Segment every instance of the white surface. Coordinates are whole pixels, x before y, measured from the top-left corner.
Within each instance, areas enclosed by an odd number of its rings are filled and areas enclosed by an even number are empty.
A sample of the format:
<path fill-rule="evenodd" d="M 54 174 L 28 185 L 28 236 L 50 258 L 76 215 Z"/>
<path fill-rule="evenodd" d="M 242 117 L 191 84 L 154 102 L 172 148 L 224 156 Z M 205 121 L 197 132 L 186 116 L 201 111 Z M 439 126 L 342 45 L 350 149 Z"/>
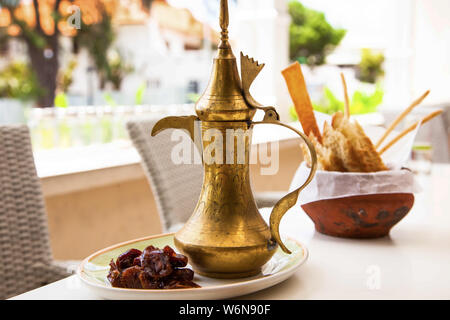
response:
<path fill-rule="evenodd" d="M 41 150 L 34 152 L 35 163 L 38 176 L 42 178 L 82 172 L 133 164 L 140 162 L 140 157 L 136 149 L 132 147 L 131 143 L 116 143 L 101 145 L 95 145 L 83 147 L 76 147 L 64 149 L 59 149 Z"/>
<path fill-rule="evenodd" d="M 302 196 L 297 201 L 301 205 L 321 200 L 363 195 L 370 194 L 409 193 L 415 193 L 421 190 L 420 186 L 416 181 L 414 173 L 408 170 L 393 170 L 369 173 L 342 172 L 326 171 L 318 170 L 315 175 L 314 179 L 306 187 L 302 192 Z M 289 190 L 293 191 L 301 187 L 307 179 L 311 170 L 304 161 L 297 170 L 291 183 Z M 355 186 L 358 186 L 356 193 Z"/>
<path fill-rule="evenodd" d="M 308 249 L 310 253 L 308 261 L 290 278 L 277 286 L 243 297 L 245 299 L 450 299 L 450 165 L 435 165 L 431 176 L 423 177 L 419 179 L 424 191 L 416 196 L 416 202 L 413 209 L 391 232 L 390 237 L 372 240 L 355 240 L 335 238 L 315 233 L 313 224 L 298 206 L 288 212 L 281 223 L 281 232 L 300 240 Z M 81 285 L 75 276 L 66 279 L 16 297 L 14 299 L 98 299 L 92 293 Z M 263 213 L 266 219 L 270 211 L 265 209 Z"/>
<path fill-rule="evenodd" d="M 19 100 L 15 99 L 5 98 L 0 98 L 0 125 L 4 125 L 21 123 L 25 123 L 24 108 L 25 110 L 26 105 Z"/>

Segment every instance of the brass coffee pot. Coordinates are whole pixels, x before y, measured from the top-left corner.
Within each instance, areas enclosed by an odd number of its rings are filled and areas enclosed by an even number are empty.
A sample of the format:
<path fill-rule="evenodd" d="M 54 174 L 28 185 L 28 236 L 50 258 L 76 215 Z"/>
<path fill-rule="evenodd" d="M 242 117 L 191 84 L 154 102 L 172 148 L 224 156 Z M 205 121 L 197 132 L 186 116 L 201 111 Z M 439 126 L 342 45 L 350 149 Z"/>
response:
<path fill-rule="evenodd" d="M 206 90 L 195 106 L 197 116 L 177 117 L 168 117 L 161 120 L 152 129 L 152 137 L 165 129 L 174 128 L 187 130 L 199 149 L 203 148 L 204 179 L 200 197 L 193 214 L 180 231 L 175 234 L 175 246 L 189 258 L 190 263 L 197 273 L 214 278 L 239 278 L 258 274 L 263 266 L 273 255 L 279 245 L 285 253 L 291 253 L 280 238 L 279 227 L 281 219 L 288 209 L 296 204 L 299 194 L 311 181 L 316 171 L 316 155 L 313 145 L 303 133 L 279 121 L 279 116 L 274 107 L 264 107 L 253 99 L 249 90 L 252 83 L 264 66 L 241 53 L 241 69 L 242 83 L 239 77 L 236 60 L 228 40 L 228 25 L 229 21 L 227 0 L 221 0 L 220 25 L 222 30 L 218 53 L 214 61 L 212 76 Z M 305 142 L 309 149 L 312 162 L 310 174 L 303 186 L 284 197 L 273 208 L 270 218 L 270 229 L 259 213 L 252 193 L 249 172 L 252 127 L 257 124 L 273 124 L 283 126 L 296 132 Z M 262 122 L 251 122 L 258 108 L 266 113 Z M 196 141 L 195 121 L 201 121 L 202 142 Z M 211 143 L 223 142 L 221 147 L 211 152 Z M 211 131 L 216 139 L 211 141 Z"/>

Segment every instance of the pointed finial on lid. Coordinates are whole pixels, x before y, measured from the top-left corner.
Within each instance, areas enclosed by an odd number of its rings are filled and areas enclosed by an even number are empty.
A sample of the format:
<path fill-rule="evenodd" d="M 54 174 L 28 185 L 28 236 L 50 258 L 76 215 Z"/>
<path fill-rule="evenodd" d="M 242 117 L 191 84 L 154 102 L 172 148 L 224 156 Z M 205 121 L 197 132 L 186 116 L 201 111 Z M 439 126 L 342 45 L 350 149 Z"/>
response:
<path fill-rule="evenodd" d="M 219 44 L 217 54 L 214 59 L 211 77 L 207 87 L 202 95 L 197 102 L 195 108 L 198 118 L 202 121 L 248 121 L 252 119 L 257 109 L 251 107 L 246 101 L 243 94 L 242 85 L 237 66 L 236 58 L 233 53 L 229 40 L 228 33 L 229 19 L 228 0 L 220 0 L 220 25 L 221 31 Z"/>
<path fill-rule="evenodd" d="M 230 48 L 230 44 L 228 42 L 228 33 L 229 17 L 228 4 L 228 0 L 221 0 L 220 5 L 220 26 L 222 30 L 221 33 L 221 42 L 219 46 L 220 49 L 229 48 Z"/>

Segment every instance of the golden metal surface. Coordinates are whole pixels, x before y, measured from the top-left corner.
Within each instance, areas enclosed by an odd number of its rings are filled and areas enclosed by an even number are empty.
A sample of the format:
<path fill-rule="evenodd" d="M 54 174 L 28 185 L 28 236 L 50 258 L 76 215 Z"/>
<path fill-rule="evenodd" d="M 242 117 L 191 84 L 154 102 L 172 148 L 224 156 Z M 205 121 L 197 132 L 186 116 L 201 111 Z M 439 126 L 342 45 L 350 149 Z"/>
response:
<path fill-rule="evenodd" d="M 312 181 L 317 170 L 317 155 L 314 146 L 305 134 L 289 126 L 278 121 L 267 120 L 262 122 L 253 122 L 253 125 L 262 124 L 273 124 L 282 126 L 292 130 L 298 134 L 306 144 L 309 150 L 310 155 L 311 159 L 311 169 L 308 177 L 302 186 L 291 192 L 287 195 L 277 202 L 272 211 L 270 217 L 270 228 L 273 239 L 279 244 L 283 251 L 290 254 L 290 250 L 284 245 L 281 239 L 279 231 L 279 227 L 281 220 L 286 212 L 296 204 L 301 191 Z"/>
<path fill-rule="evenodd" d="M 261 64 L 248 56 L 245 56 L 241 51 L 241 72 L 243 92 L 244 97 L 249 106 L 254 107 L 252 108 L 263 110 L 265 113 L 264 121 L 275 120 L 279 120 L 279 116 L 274 107 L 265 107 L 253 98 L 250 92 L 250 88 L 252 84 L 265 65 L 266 64 Z"/>
<path fill-rule="evenodd" d="M 215 156 L 215 161 L 208 161 L 209 154 L 204 153 L 204 180 L 201 194 L 193 214 L 184 226 L 175 236 L 175 245 L 190 258 L 190 262 L 196 271 L 202 274 L 218 277 L 236 277 L 259 273 L 262 265 L 270 259 L 277 247 L 275 242 L 271 241 L 270 229 L 261 216 L 254 201 L 250 183 L 249 166 L 249 160 L 251 145 L 251 129 L 246 122 L 202 122 L 202 132 L 206 132 L 211 129 L 218 130 L 223 138 L 223 151 L 229 148 L 233 150 L 231 159 L 227 159 L 226 152 Z M 237 136 L 234 141 L 227 141 L 225 132 L 230 129 L 241 130 L 242 134 Z M 244 145 L 244 160 L 239 164 L 239 144 Z M 208 148 L 210 141 L 203 141 L 204 151 Z M 231 160 L 232 164 L 227 164 Z"/>
<path fill-rule="evenodd" d="M 263 107 L 263 105 L 257 102 L 253 98 L 250 93 L 250 88 L 252 84 L 265 65 L 266 64 L 261 64 L 248 56 L 245 56 L 241 51 L 240 55 L 241 65 L 241 74 L 243 91 L 245 99 L 249 105 L 255 108 Z"/>
<path fill-rule="evenodd" d="M 256 111 L 255 109 L 248 105 L 244 98 L 237 66 L 236 60 L 228 40 L 228 23 L 229 19 L 228 10 L 228 5 L 226 0 L 221 0 L 221 7 L 220 22 L 221 30 L 221 41 L 218 47 L 218 52 L 214 62 L 211 78 L 205 91 L 196 104 L 196 112 L 201 121 L 247 121 L 252 119 Z"/>
<path fill-rule="evenodd" d="M 228 41 L 228 7 L 227 0 L 221 0 L 220 25 L 222 29 L 218 53 L 214 61 L 212 76 L 205 92 L 196 104 L 197 116 L 183 117 L 170 117 L 160 120 L 152 130 L 153 136 L 166 129 L 173 128 L 186 129 L 199 150 L 203 148 L 204 179 L 200 197 L 193 214 L 183 227 L 175 236 L 175 244 L 180 251 L 187 256 L 195 271 L 206 276 L 222 278 L 234 278 L 250 276 L 259 273 L 262 267 L 274 254 L 278 244 L 285 252 L 290 253 L 281 240 L 279 229 L 280 222 L 285 212 L 295 204 L 300 193 L 312 179 L 317 167 L 315 150 L 305 135 L 279 121 L 279 116 L 274 107 L 265 107 L 254 100 L 250 93 L 250 86 L 264 66 L 241 53 L 241 62 L 242 84 L 238 73 L 236 61 Z M 251 188 L 249 165 L 252 129 L 255 124 L 278 124 L 294 131 L 306 142 L 311 154 L 312 166 L 310 174 L 304 185 L 281 199 L 275 206 L 270 217 L 270 228 L 261 216 L 256 206 Z M 266 113 L 262 122 L 251 121 L 258 108 Z M 197 141 L 194 124 L 197 120 L 201 121 L 201 142 Z M 207 152 L 217 140 L 222 141 L 222 147 L 211 153 Z M 240 133 L 229 139 L 229 131 Z M 209 137 L 212 131 L 215 138 Z"/>
<path fill-rule="evenodd" d="M 177 117 L 167 117 L 159 121 L 152 129 L 151 135 L 154 136 L 164 130 L 169 128 L 176 129 L 183 129 L 188 131 L 193 142 L 195 138 L 195 122 L 198 118 L 195 116 L 185 116 Z"/>

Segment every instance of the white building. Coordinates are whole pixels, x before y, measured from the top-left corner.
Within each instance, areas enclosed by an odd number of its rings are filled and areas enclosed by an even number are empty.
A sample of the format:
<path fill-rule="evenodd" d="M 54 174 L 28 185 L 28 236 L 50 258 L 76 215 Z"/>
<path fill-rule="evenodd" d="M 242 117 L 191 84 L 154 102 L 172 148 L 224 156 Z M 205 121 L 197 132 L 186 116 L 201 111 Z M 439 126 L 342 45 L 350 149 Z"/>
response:
<path fill-rule="evenodd" d="M 151 11 L 151 15 L 140 19 L 122 19 L 116 22 L 116 40 L 113 46 L 123 55 L 125 62 L 134 66 L 134 72 L 125 77 L 119 92 L 91 90 L 98 87 L 98 81 L 95 72 L 87 72 L 91 64 L 87 52 L 81 52 L 78 58 L 78 66 L 75 71 L 74 82 L 69 90 L 73 101 L 78 95 L 81 104 L 85 104 L 85 97 L 94 94 L 93 101 L 96 105 L 104 103 L 104 94 L 111 94 L 118 104 L 132 104 L 137 91 L 143 84 L 146 88 L 143 103 L 150 104 L 159 104 L 182 103 L 188 101 L 187 92 L 199 92 L 206 86 L 213 57 L 211 41 L 215 35 L 209 27 L 194 19 L 191 13 L 187 10 L 174 8 L 159 2 L 155 2 Z"/>

